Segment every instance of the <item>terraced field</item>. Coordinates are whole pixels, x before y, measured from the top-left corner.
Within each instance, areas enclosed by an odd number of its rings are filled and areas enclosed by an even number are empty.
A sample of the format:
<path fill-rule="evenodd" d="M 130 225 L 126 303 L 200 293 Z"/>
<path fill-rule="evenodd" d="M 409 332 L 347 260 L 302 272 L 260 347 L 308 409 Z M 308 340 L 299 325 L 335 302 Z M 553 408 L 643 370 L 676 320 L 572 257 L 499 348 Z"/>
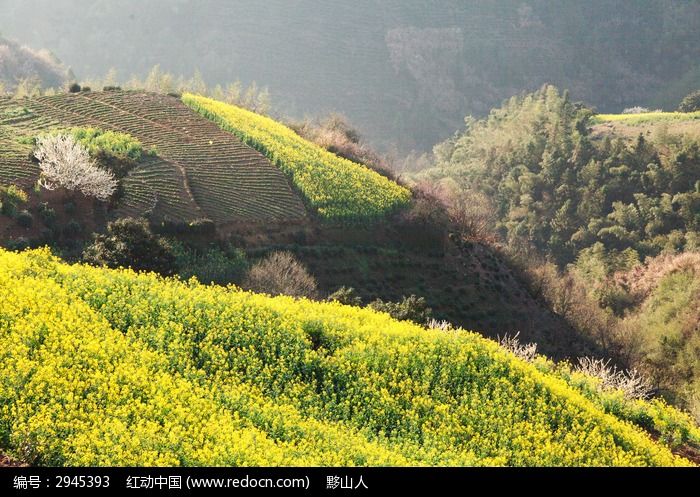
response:
<path fill-rule="evenodd" d="M 683 113 L 677 112 L 651 112 L 639 114 L 598 114 L 591 119 L 593 139 L 601 140 L 607 137 L 621 138 L 628 142 L 635 142 L 641 134 L 648 139 L 659 139 L 663 141 L 670 136 L 686 136 L 696 138 L 700 137 L 700 112 Z"/>
<path fill-rule="evenodd" d="M 307 215 L 300 197 L 292 190 L 283 173 L 262 155 L 216 125 L 194 113 L 176 98 L 140 92 L 111 91 L 49 96 L 20 102 L 8 100 L 0 100 L 0 182 L 31 184 L 38 176 L 38 167 L 30 161 L 31 148 L 18 142 L 18 137 L 31 136 L 54 127 L 88 126 L 127 133 L 138 139 L 147 149 L 156 148 L 158 157 L 145 157 L 124 180 L 125 194 L 116 210 L 117 215 L 148 215 L 156 221 L 190 222 L 199 219 L 210 219 L 220 226 L 246 224 L 303 222 Z"/>
<path fill-rule="evenodd" d="M 193 94 L 183 94 L 183 102 L 202 115 L 264 154 L 285 173 L 315 211 L 323 219 L 336 222 L 363 224 L 370 220 L 383 218 L 391 212 L 406 206 L 412 197 L 410 191 L 370 168 L 338 156 L 303 138 L 288 127 L 270 118 L 239 107 Z"/>
<path fill-rule="evenodd" d="M 32 148 L 19 143 L 14 128 L 21 127 L 29 133 L 33 124 L 37 117 L 11 99 L 0 98 L 0 183 L 18 183 L 23 184 L 34 181 L 39 172 L 37 165 L 30 162 L 28 158 Z"/>

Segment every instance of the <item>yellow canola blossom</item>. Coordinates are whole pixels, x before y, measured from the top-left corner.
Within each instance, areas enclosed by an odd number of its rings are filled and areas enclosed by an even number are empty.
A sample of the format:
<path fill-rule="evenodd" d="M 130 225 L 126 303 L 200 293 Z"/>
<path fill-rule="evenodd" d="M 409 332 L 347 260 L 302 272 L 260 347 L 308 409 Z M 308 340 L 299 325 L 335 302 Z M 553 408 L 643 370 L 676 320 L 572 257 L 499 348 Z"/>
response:
<path fill-rule="evenodd" d="M 19 254 L 0 250 L 0 359 L 4 369 L 0 381 L 0 450 L 30 463 L 57 465 L 673 465 L 689 464 L 634 425 L 607 413 L 560 378 L 549 375 L 503 351 L 498 345 L 473 333 L 430 331 L 367 309 L 247 293 L 235 288 L 208 286 L 124 270 L 110 270 L 62 263 L 43 249 Z"/>
<path fill-rule="evenodd" d="M 183 102 L 205 117 L 215 122 L 222 128 L 236 135 L 244 142 L 264 154 L 285 173 L 305 198 L 308 204 L 317 211 L 321 218 L 335 221 L 356 222 L 379 218 L 407 204 L 411 197 L 410 191 L 365 166 L 340 157 L 302 138 L 291 129 L 272 119 L 235 106 L 192 94 L 183 94 Z"/>

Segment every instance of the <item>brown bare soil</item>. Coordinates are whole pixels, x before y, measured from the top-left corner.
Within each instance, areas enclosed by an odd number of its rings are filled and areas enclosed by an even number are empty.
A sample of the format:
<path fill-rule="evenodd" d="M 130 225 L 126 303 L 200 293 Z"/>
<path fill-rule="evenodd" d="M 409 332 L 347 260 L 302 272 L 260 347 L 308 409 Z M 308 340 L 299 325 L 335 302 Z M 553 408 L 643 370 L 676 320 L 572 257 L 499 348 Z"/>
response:
<path fill-rule="evenodd" d="M 683 446 L 673 450 L 675 454 L 689 460 L 695 464 L 700 465 L 700 450 L 692 447 L 687 446 Z"/>

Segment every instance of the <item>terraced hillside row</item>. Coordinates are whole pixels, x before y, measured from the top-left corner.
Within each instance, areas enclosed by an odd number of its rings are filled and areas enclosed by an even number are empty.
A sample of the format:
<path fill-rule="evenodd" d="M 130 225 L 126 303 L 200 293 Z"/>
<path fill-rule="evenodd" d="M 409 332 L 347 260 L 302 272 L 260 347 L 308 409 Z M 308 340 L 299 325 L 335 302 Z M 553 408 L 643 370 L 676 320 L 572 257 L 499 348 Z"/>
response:
<path fill-rule="evenodd" d="M 0 106 L 0 137 L 0 180 L 6 182 L 32 182 L 38 173 L 37 167 L 29 159 L 30 149 L 17 143 L 17 136 L 31 136 L 54 127 L 88 126 L 127 133 L 139 140 L 147 148 L 156 148 L 158 159 L 143 160 L 124 180 L 125 194 L 117 213 L 124 215 L 150 214 L 156 220 L 188 222 L 207 217 L 219 225 L 254 223 L 302 222 L 307 215 L 302 201 L 292 189 L 281 171 L 260 154 L 214 124 L 192 112 L 176 98 L 140 92 L 113 91 L 109 92 L 89 92 L 42 97 L 19 103 L 5 100 Z"/>
<path fill-rule="evenodd" d="M 677 112 L 648 112 L 636 114 L 597 114 L 591 119 L 592 129 L 592 138 L 600 140 L 607 137 L 616 138 L 621 138 L 627 141 L 635 141 L 641 134 L 647 138 L 664 141 L 668 136 L 683 135 L 696 138 L 700 137 L 700 112 L 691 112 L 687 113 Z"/>
<path fill-rule="evenodd" d="M 0 182 L 5 184 L 16 182 L 24 184 L 33 182 L 39 173 L 38 166 L 28 160 L 31 153 L 31 146 L 23 145 L 18 142 L 16 129 L 20 127 L 30 133 L 33 126 L 39 121 L 38 117 L 24 106 L 13 100 L 0 97 Z"/>
<path fill-rule="evenodd" d="M 700 433 L 687 416 L 657 401 L 629 401 L 615 394 L 598 393 L 589 378 L 579 373 L 553 371 L 545 362 L 525 363 L 491 341 L 466 331 L 427 330 L 370 310 L 282 297 L 272 298 L 227 288 L 161 279 L 154 275 L 64 264 L 44 250 L 16 254 L 0 250 L 0 359 L 5 368 L 0 388 L 0 451 L 15 460 L 40 465 L 526 465 L 689 465 L 689 461 L 673 454 L 669 434 L 679 430 L 681 443 L 699 443 Z M 642 427 L 663 434 L 656 442 Z"/>
<path fill-rule="evenodd" d="M 291 129 L 274 120 L 239 107 L 192 94 L 184 94 L 183 101 L 199 113 L 215 122 L 264 154 L 284 171 L 293 183 L 322 218 L 335 221 L 353 222 L 379 218 L 407 204 L 411 197 L 410 191 L 365 166 L 340 157 L 301 137 Z"/>
<path fill-rule="evenodd" d="M 591 122 L 598 124 L 608 122 L 623 122 L 632 125 L 638 125 L 648 123 L 677 122 L 697 121 L 700 120 L 700 111 L 692 112 L 668 112 L 657 111 L 653 112 L 648 112 L 624 114 L 598 114 L 593 117 Z"/>
<path fill-rule="evenodd" d="M 124 198 L 118 214 L 125 216 L 136 217 L 146 214 L 151 218 L 185 220 L 206 218 L 207 214 L 197 205 L 192 195 L 182 195 L 183 187 L 189 183 L 182 169 L 171 162 L 156 157 L 147 159 L 134 168 L 123 182 Z"/>

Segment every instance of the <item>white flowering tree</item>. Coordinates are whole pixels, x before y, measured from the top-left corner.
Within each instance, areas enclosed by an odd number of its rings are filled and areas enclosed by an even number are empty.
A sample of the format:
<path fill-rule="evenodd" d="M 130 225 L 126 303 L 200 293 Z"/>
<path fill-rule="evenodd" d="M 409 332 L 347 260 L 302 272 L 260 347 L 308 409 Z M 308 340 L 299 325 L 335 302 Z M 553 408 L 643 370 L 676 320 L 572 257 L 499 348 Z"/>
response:
<path fill-rule="evenodd" d="M 41 172 L 39 183 L 41 187 L 51 190 L 62 187 L 72 191 L 80 191 L 85 195 L 105 201 L 113 194 L 117 187 L 117 180 L 110 171 L 100 168 L 90 156 L 87 150 L 70 135 L 47 135 L 38 138 L 34 155 L 38 159 Z"/>

